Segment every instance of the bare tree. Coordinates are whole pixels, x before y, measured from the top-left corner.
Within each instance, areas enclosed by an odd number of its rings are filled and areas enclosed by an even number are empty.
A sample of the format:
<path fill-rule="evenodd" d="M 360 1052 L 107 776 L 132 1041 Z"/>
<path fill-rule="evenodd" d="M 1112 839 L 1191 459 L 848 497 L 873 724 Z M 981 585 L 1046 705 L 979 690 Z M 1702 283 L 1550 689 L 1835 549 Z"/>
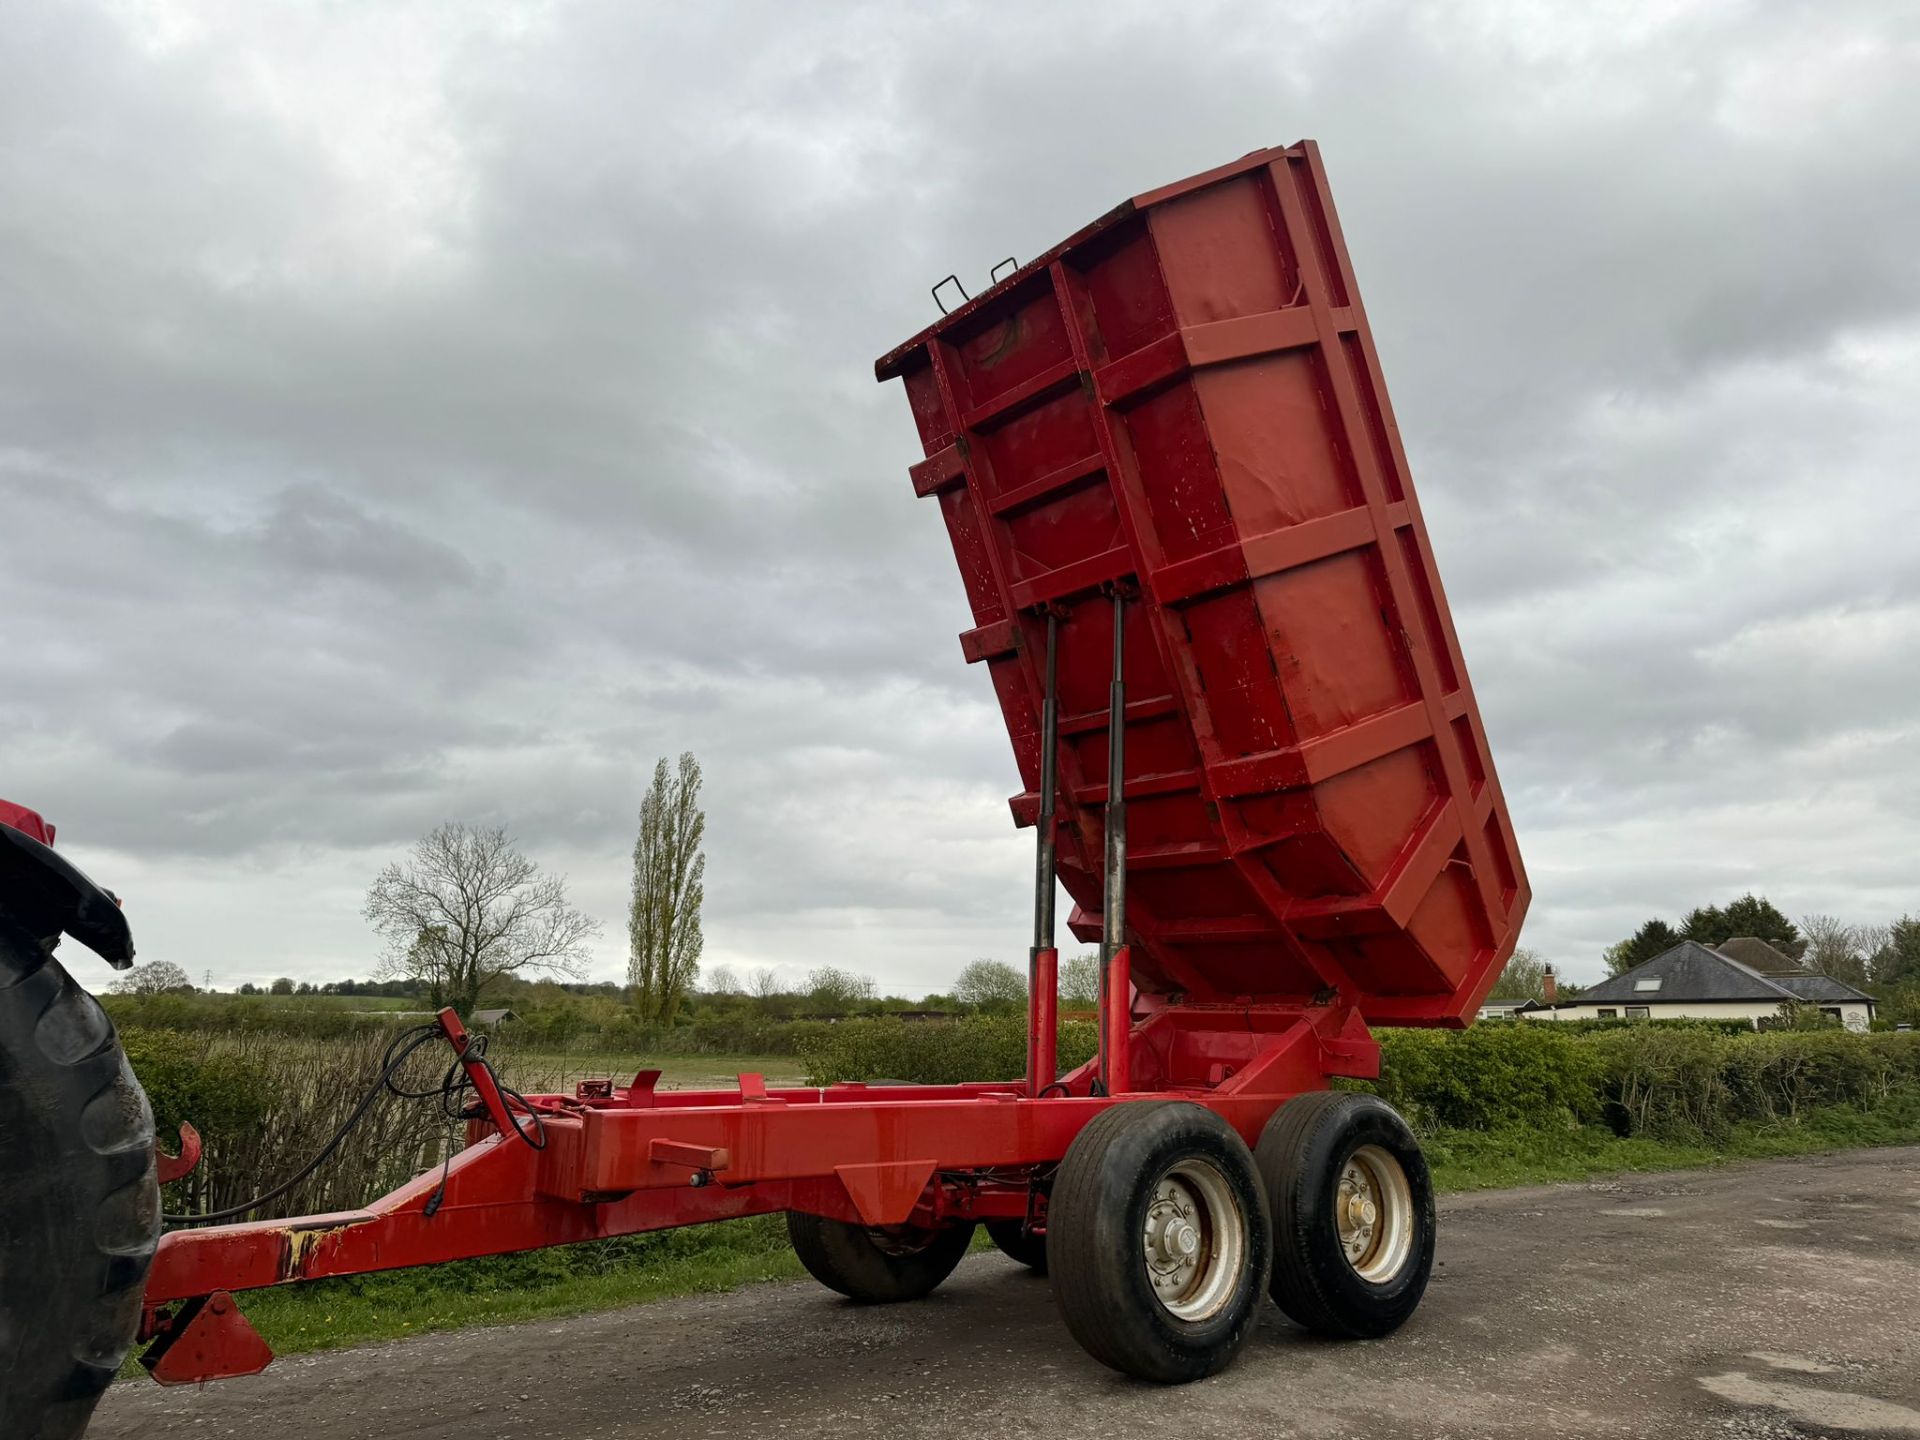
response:
<path fill-rule="evenodd" d="M 449 821 L 419 840 L 407 862 L 388 865 L 371 887 L 362 913 L 389 945 L 379 969 L 384 977 L 417 979 L 426 985 L 433 1004 L 470 1011 L 488 986 L 525 969 L 576 977 L 583 972 L 589 941 L 600 931 L 599 923 L 569 904 L 564 877 L 543 875 L 538 865 L 515 848 L 503 828 L 480 829 Z"/>
<path fill-rule="evenodd" d="M 707 974 L 703 987 L 708 993 L 716 995 L 738 995 L 744 992 L 735 972 L 730 966 L 722 965 L 714 968 Z"/>
<path fill-rule="evenodd" d="M 955 982 L 953 995 L 960 1003 L 982 1009 L 1005 1010 L 1025 1004 L 1027 996 L 1027 978 L 1008 963 L 987 959 L 976 959 L 965 967 Z"/>
<path fill-rule="evenodd" d="M 1800 928 L 1808 946 L 1802 962 L 1812 971 L 1851 985 L 1864 985 L 1868 979 L 1868 962 L 1871 950 L 1865 942 L 1864 927 L 1855 926 L 1828 914 L 1818 913 L 1801 917 Z"/>
<path fill-rule="evenodd" d="M 170 993 L 193 993 L 194 987 L 187 972 L 180 965 L 167 961 L 152 961 L 141 964 L 114 981 L 110 987 L 112 993 L 143 995 Z"/>
<path fill-rule="evenodd" d="M 758 966 L 749 972 L 747 982 L 747 991 L 756 998 L 765 999 L 784 993 L 786 988 L 777 970 L 768 966 Z"/>
<path fill-rule="evenodd" d="M 1869 975 L 1877 982 L 1880 978 L 1876 965 L 1889 950 L 1893 939 L 1893 926 L 1887 923 L 1861 924 L 1856 927 L 1856 937 L 1861 950 L 1868 958 Z"/>
<path fill-rule="evenodd" d="M 629 972 L 635 1005 L 644 1020 L 669 1024 L 697 978 L 703 944 L 701 909 L 704 897 L 704 814 L 698 800 L 703 775 L 692 752 L 683 752 L 672 774 L 664 757 L 659 760 L 640 811 L 640 831 L 633 853 Z"/>

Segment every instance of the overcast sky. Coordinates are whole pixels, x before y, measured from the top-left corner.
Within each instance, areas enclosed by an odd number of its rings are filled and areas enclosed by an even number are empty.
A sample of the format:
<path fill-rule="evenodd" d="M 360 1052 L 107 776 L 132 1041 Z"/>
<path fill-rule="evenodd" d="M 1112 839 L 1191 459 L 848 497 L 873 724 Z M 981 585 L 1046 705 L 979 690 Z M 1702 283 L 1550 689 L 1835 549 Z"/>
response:
<path fill-rule="evenodd" d="M 0 26 L 0 793 L 45 811 L 78 862 L 126 896 L 143 952 L 216 982 L 366 975 L 378 951 L 358 908 L 376 870 L 443 818 L 503 823 L 607 925 L 595 974 L 623 973 L 625 888 L 638 799 L 656 755 L 695 749 L 708 775 L 708 963 L 854 966 L 907 993 L 944 986 L 969 958 L 1025 956 L 1031 838 L 1008 820 L 1016 773 L 983 667 L 963 665 L 954 636 L 970 622 L 941 523 L 905 477 L 919 450 L 902 393 L 872 382 L 872 359 L 934 318 L 926 287 L 955 270 L 975 289 L 1002 255 L 1031 256 L 1127 196 L 1269 144 L 1320 139 L 1536 897 L 1523 940 L 1583 979 L 1639 920 L 1759 889 L 1787 910 L 1883 921 L 1920 899 L 1920 10 L 1903 3 L 1659 5 L 838 5 L 11 3 Z"/>

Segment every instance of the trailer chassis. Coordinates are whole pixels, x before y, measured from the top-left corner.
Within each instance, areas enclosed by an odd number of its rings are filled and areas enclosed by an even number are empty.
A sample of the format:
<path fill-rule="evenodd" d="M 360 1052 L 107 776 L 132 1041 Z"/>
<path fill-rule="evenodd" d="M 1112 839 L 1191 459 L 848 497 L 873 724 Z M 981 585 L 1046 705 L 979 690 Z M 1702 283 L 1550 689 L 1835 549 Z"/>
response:
<path fill-rule="evenodd" d="M 1329 1076 L 1375 1077 L 1380 1053 L 1358 1012 L 1330 989 L 1316 1005 L 1174 1004 L 1133 991 L 1124 936 L 1126 808 L 1122 753 L 1126 700 L 1121 638 L 1127 595 L 1112 592 L 1114 639 L 1109 728 L 1112 782 L 1105 817 L 1107 863 L 1097 1057 L 1064 1077 L 1055 1078 L 1056 981 L 1053 794 L 1058 708 L 1054 692 L 1057 625 L 1048 617 L 1042 809 L 1037 841 L 1027 1075 L 1019 1081 L 926 1086 L 847 1083 L 818 1087 L 768 1087 L 760 1074 L 740 1074 L 735 1090 L 660 1091 L 657 1070 L 642 1071 L 626 1086 L 584 1081 L 572 1095 L 526 1096 L 544 1141 L 536 1147 L 451 1009 L 438 1022 L 478 1096 L 462 1152 L 363 1210 L 178 1230 L 163 1237 L 145 1285 L 142 1362 L 161 1384 L 196 1383 L 260 1371 L 273 1356 L 231 1297 L 237 1291 L 484 1256 L 783 1211 L 815 1215 L 884 1233 L 927 1233 L 958 1222 L 1014 1218 L 1044 1233 L 1051 1178 L 1076 1138 L 1101 1113 L 1132 1100 L 1188 1100 L 1220 1117 L 1251 1147 L 1286 1099 L 1325 1087 Z M 173 1176 L 190 1157 L 160 1163 Z"/>
<path fill-rule="evenodd" d="M 1105 1096 L 1087 1093 L 1097 1077 L 1091 1065 L 1062 1079 L 1041 1099 L 1024 1082 L 925 1086 L 769 1087 L 748 1073 L 730 1090 L 660 1091 L 653 1070 L 616 1089 L 585 1082 L 576 1094 L 528 1096 L 546 1131 L 544 1150 L 520 1142 L 504 1109 L 469 1122 L 468 1145 L 450 1161 L 362 1210 L 175 1231 L 162 1239 L 146 1284 L 143 1362 L 162 1384 L 192 1383 L 258 1372 L 272 1357 L 231 1296 L 237 1291 L 491 1255 L 791 1210 L 884 1229 L 926 1230 L 958 1220 L 1025 1219 L 1044 1229 L 1048 1179 L 1077 1134 L 1102 1110 L 1136 1099 L 1186 1099 L 1216 1112 L 1251 1145 L 1283 1100 L 1325 1086 L 1326 1077 L 1377 1075 L 1378 1049 L 1353 1011 L 1337 1005 L 1292 1011 L 1249 1006 L 1238 1009 L 1169 1007 L 1143 1017 L 1129 1032 L 1129 1056 L 1157 1080 L 1152 1089 Z M 466 1039 L 450 1011 L 441 1020 L 456 1051 Z"/>

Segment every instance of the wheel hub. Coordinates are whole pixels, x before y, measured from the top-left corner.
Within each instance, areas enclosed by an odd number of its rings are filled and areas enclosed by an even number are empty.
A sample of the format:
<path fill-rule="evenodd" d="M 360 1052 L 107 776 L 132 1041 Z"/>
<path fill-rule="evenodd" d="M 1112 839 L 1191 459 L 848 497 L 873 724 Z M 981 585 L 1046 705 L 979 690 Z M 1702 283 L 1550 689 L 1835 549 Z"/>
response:
<path fill-rule="evenodd" d="M 1346 1260 L 1363 1278 L 1378 1284 L 1392 1280 L 1404 1266 L 1412 1249 L 1412 1189 L 1398 1160 L 1379 1146 L 1362 1146 L 1349 1157 L 1340 1174 L 1334 1209 L 1339 1241 Z"/>
<path fill-rule="evenodd" d="M 1155 1297 L 1176 1317 L 1189 1321 L 1207 1318 L 1230 1299 L 1245 1246 L 1244 1223 L 1225 1180 L 1210 1164 L 1192 1160 L 1174 1168 L 1155 1183 L 1142 1232 L 1142 1251 Z"/>

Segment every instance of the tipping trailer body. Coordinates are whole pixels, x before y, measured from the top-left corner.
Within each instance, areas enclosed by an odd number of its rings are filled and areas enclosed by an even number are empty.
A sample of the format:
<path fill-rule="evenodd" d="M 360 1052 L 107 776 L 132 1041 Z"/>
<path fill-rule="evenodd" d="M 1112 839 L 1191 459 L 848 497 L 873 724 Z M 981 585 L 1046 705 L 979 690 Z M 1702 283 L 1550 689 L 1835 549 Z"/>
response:
<path fill-rule="evenodd" d="M 270 1357 L 231 1292 L 785 1210 L 807 1268 L 852 1296 L 867 1280 L 829 1279 L 821 1232 L 893 1283 L 942 1237 L 984 1222 L 1088 1285 L 1055 1286 L 1071 1329 L 1105 1363 L 1151 1379 L 1190 1379 L 1228 1360 L 1250 1329 L 1249 1286 L 1265 1285 L 1265 1245 L 1314 1245 L 1385 1276 L 1374 1299 L 1348 1285 L 1338 1333 L 1384 1335 L 1417 1305 L 1431 1258 L 1432 1192 L 1411 1133 L 1376 1099 L 1326 1092 L 1330 1077 L 1377 1077 L 1380 1053 L 1366 1023 L 1463 1024 L 1511 952 L 1528 893 L 1314 146 L 1271 150 L 1130 201 L 879 361 L 879 376 L 903 378 L 926 454 L 911 476 L 943 511 L 975 617 L 961 645 L 992 676 L 1024 782 L 1014 816 L 1039 828 L 1028 1070 L 1019 1078 L 954 1085 L 770 1086 L 752 1073 L 721 1090 L 662 1092 L 657 1070 L 525 1098 L 505 1092 L 451 1010 L 437 1022 L 465 1077 L 467 1145 L 443 1165 L 356 1211 L 176 1229 L 161 1239 L 145 1284 L 140 1336 L 156 1379 L 184 1384 L 257 1371 Z M 1063 1074 L 1056 1068 L 1051 896 L 1057 867 L 1084 939 L 1106 924 L 1099 1055 Z M 1186 1369 L 1164 1370 L 1159 1342 L 1116 1359 L 1118 1325 L 1182 1325 L 1144 1286 L 1144 1264 L 1159 1284 L 1193 1266 L 1231 1286 L 1234 1326 L 1214 1336 L 1202 1287 Z M 1318 1218 L 1271 1226 L 1256 1186 L 1315 1168 L 1301 1190 Z M 1094 1229 L 1122 1212 L 1142 1255 L 1098 1240 Z M 181 1157 L 161 1156 L 162 1180 L 186 1174 L 198 1153 L 185 1132 Z M 1092 1281 L 1126 1285 L 1127 1303 L 1109 1307 Z M 1340 1124 L 1347 1148 L 1304 1145 Z"/>
<path fill-rule="evenodd" d="M 1083 940 L 1100 927 L 1110 636 L 1106 592 L 1138 594 L 1126 615 L 1127 928 L 1134 984 L 1149 997 L 1303 1003 L 1329 988 L 1352 1000 L 1373 1024 L 1467 1024 L 1512 952 L 1530 894 L 1316 145 L 1271 149 L 1130 200 L 880 359 L 878 376 L 903 379 L 926 457 L 911 469 L 916 491 L 940 505 L 973 615 L 961 649 L 989 671 L 1025 785 L 1011 806 L 1020 825 L 1037 819 L 1045 614 L 1057 615 L 1060 723 L 1058 865 Z"/>

